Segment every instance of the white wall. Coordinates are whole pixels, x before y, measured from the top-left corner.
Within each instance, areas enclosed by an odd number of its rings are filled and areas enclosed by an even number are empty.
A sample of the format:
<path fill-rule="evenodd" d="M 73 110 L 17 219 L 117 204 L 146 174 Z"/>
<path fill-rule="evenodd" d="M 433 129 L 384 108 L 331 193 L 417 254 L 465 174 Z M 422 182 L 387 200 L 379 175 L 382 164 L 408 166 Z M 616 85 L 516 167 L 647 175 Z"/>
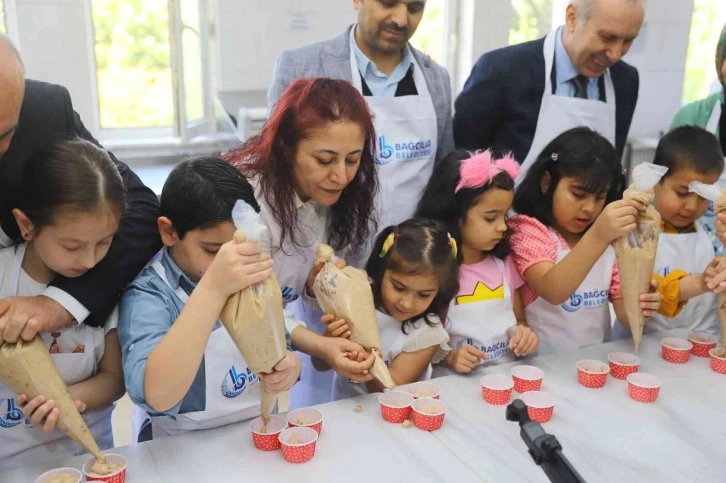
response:
<path fill-rule="evenodd" d="M 332 38 L 341 34 L 347 26 L 356 21 L 356 14 L 350 0 L 218 0 L 220 60 L 219 87 L 223 90 L 266 90 L 271 82 L 275 61 L 279 52 L 285 49 Z"/>
<path fill-rule="evenodd" d="M 656 136 L 662 131 L 667 131 L 673 117 L 680 108 L 685 74 L 685 67 L 693 8 L 693 0 L 661 0 L 650 2 L 644 29 L 626 60 L 638 68 L 640 76 L 640 88 L 638 104 L 629 137 Z"/>
<path fill-rule="evenodd" d="M 64 85 L 70 91 L 75 108 L 89 129 L 93 129 L 97 117 L 95 105 L 95 75 L 90 58 L 92 46 L 88 30 L 90 11 L 86 0 L 15 0 L 17 11 L 18 42 L 26 67 L 26 76 L 30 78 Z"/>

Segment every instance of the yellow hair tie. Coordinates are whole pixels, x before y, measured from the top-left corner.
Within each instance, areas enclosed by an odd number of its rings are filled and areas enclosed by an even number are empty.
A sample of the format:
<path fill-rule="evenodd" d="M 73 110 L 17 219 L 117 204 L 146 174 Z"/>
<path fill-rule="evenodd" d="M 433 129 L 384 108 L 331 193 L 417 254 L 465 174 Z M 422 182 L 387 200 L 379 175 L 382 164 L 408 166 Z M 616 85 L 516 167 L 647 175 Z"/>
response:
<path fill-rule="evenodd" d="M 393 232 L 388 235 L 383 244 L 381 251 L 379 255 L 380 258 L 383 258 L 387 255 L 391 248 L 395 240 L 395 238 L 398 238 L 398 234 Z"/>
<path fill-rule="evenodd" d="M 447 233 L 447 235 L 449 240 L 449 244 L 451 247 L 453 256 L 456 260 L 458 253 L 458 248 L 456 240 L 449 234 L 451 233 Z"/>

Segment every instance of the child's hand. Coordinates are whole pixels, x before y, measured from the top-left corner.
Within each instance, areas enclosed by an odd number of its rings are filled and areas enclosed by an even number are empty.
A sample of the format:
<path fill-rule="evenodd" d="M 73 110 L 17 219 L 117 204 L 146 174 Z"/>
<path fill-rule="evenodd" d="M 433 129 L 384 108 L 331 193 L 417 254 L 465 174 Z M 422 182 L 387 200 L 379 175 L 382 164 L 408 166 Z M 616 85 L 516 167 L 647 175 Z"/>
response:
<path fill-rule="evenodd" d="M 325 330 L 323 335 L 326 337 L 341 337 L 346 339 L 350 338 L 351 334 L 349 323 L 344 319 L 336 319 L 335 315 L 327 314 L 321 318 L 321 322 L 326 325 Z"/>
<path fill-rule="evenodd" d="M 517 325 L 515 335 L 511 338 L 508 348 L 513 351 L 515 355 L 519 357 L 528 355 L 534 353 L 538 349 L 540 342 L 537 334 L 528 327 L 520 325 Z"/>
<path fill-rule="evenodd" d="M 311 297 L 315 297 L 313 287 L 314 281 L 316 277 L 322 269 L 324 263 L 320 262 L 316 262 L 313 266 L 309 273 L 306 283 L 306 291 L 307 295 Z M 342 269 L 346 267 L 346 262 L 343 258 L 338 258 L 335 264 L 337 268 Z"/>
<path fill-rule="evenodd" d="M 459 350 L 453 350 L 447 354 L 445 361 L 448 366 L 458 373 L 469 373 L 478 365 L 480 361 L 489 359 L 488 358 L 485 353 L 468 344 L 464 344 Z"/>
<path fill-rule="evenodd" d="M 640 295 L 640 308 L 645 318 L 649 318 L 654 316 L 659 312 L 661 301 L 661 294 L 658 290 L 658 282 L 654 280 L 651 280 L 651 293 Z"/>
<path fill-rule="evenodd" d="M 262 378 L 265 384 L 265 388 L 271 393 L 276 394 L 289 390 L 296 382 L 299 377 L 301 370 L 301 364 L 299 359 L 294 353 L 288 352 L 287 355 L 274 366 L 274 373 L 263 375 Z"/>
<path fill-rule="evenodd" d="M 29 419 L 35 427 L 42 428 L 44 432 L 50 433 L 55 430 L 59 417 L 59 409 L 55 407 L 55 403 L 52 399 L 47 401 L 43 395 L 38 396 L 28 403 L 26 394 L 20 394 L 16 399 L 17 406 L 23 410 L 25 418 Z M 83 413 L 86 409 L 86 404 L 79 400 L 73 401 L 79 412 Z"/>
<path fill-rule="evenodd" d="M 257 283 L 265 281 L 272 273 L 273 262 L 268 253 L 262 253 L 261 248 L 257 243 L 247 242 L 239 244 L 230 241 L 221 246 L 203 277 L 201 281 L 206 281 L 214 292 L 228 297 Z"/>
<path fill-rule="evenodd" d="M 718 294 L 726 290 L 726 257 L 717 257 L 710 263 L 702 274 L 702 282 L 704 283 L 708 290 L 713 291 L 713 293 Z"/>
<path fill-rule="evenodd" d="M 375 361 L 375 357 L 371 354 L 367 353 L 363 347 L 358 344 L 343 338 L 324 338 L 325 344 L 322 348 L 324 359 L 341 377 L 346 378 L 358 383 L 364 383 L 373 380 L 374 376 L 368 372 Z"/>
<path fill-rule="evenodd" d="M 620 200 L 608 204 L 594 222 L 592 227 L 595 232 L 602 241 L 608 244 L 636 230 L 636 215 L 646 207 L 634 200 Z"/>

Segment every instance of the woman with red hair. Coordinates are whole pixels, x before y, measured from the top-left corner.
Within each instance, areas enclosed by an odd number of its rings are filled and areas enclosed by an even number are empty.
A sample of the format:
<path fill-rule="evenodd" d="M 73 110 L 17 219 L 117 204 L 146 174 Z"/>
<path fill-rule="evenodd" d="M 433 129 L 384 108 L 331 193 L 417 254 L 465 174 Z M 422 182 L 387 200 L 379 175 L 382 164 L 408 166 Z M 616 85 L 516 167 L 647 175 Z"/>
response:
<path fill-rule="evenodd" d="M 364 383 L 373 377 L 366 373 L 373 361 L 371 357 L 361 362 L 351 360 L 346 356 L 352 352 L 363 352 L 362 347 L 344 338 L 324 338 L 319 335 L 324 329 L 312 290 L 312 281 L 322 266 L 315 263 L 317 246 L 322 243 L 330 244 L 339 256 L 363 256 L 370 238 L 375 235 L 374 201 L 379 190 L 375 159 L 375 134 L 372 117 L 364 99 L 347 81 L 320 78 L 295 80 L 278 101 L 262 131 L 226 156 L 252 183 L 262 209 L 261 218 L 268 228 L 269 237 L 262 250 L 269 252 L 274 262 L 274 270 L 283 292 L 283 298 L 298 319 L 305 320 L 311 331 L 299 325 L 288 326 L 293 345 L 298 350 L 322 359 L 343 376 Z M 292 406 L 297 407 L 326 402 L 330 399 L 333 373 L 316 371 L 311 360 L 303 355 L 301 381 L 292 392 Z"/>

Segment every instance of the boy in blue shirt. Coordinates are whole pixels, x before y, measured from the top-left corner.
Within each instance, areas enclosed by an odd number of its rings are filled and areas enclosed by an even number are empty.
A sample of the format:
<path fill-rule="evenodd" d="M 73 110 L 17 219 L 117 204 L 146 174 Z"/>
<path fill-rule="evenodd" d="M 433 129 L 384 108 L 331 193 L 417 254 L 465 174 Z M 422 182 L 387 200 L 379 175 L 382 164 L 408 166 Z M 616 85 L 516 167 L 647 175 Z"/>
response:
<path fill-rule="evenodd" d="M 173 170 L 163 188 L 158 226 L 165 247 L 127 288 L 121 300 L 118 334 L 121 345 L 126 386 L 131 399 L 142 411 L 136 410 L 134 417 L 136 424 L 149 414 L 154 438 L 200 429 L 216 427 L 260 416 L 260 380 L 251 371 L 218 319 L 229 296 L 268 278 L 272 272 L 272 259 L 255 243 L 235 244 L 231 241 L 236 230 L 230 217 L 236 200 L 242 200 L 260 212 L 251 185 L 234 167 L 217 158 L 201 158 L 182 162 Z M 269 375 L 264 376 L 266 388 L 273 393 L 284 392 L 294 385 L 300 374 L 300 361 L 293 352 L 288 352 Z M 149 433 L 145 430 L 141 440 L 149 439 Z M 288 335 L 287 346 L 291 349 Z"/>

